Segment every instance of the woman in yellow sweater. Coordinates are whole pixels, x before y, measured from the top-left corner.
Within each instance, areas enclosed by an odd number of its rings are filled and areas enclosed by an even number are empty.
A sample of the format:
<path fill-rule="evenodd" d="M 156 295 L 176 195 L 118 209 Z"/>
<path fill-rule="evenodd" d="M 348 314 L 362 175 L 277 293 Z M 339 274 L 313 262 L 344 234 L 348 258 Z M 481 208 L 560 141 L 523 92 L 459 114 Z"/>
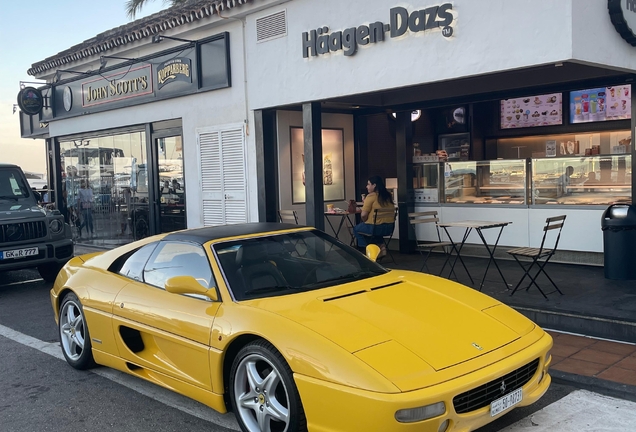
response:
<path fill-rule="evenodd" d="M 373 210 L 378 209 L 395 208 L 391 193 L 387 190 L 382 178 L 378 176 L 373 176 L 368 179 L 366 188 L 368 193 L 364 200 L 361 215 L 362 222 L 354 227 L 354 234 L 356 238 L 358 246 L 362 248 L 366 247 L 369 241 L 376 242 L 381 249 L 379 257 L 386 255 L 386 248 L 382 241 L 381 236 L 389 235 L 393 232 L 395 224 L 394 218 L 383 215 L 379 215 L 376 221 L 373 220 Z M 379 237 L 376 238 L 361 235 L 362 233 L 367 234 L 374 234 Z M 374 221 L 376 226 L 374 232 Z"/>

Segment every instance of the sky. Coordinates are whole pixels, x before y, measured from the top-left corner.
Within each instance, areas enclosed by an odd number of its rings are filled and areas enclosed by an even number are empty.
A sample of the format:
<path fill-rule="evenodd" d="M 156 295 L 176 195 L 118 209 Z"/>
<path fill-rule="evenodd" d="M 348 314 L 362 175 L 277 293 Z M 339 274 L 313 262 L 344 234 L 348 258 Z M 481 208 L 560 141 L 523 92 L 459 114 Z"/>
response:
<path fill-rule="evenodd" d="M 34 77 L 27 74 L 27 70 L 35 63 L 69 48 L 102 32 L 131 22 L 125 11 L 125 0 L 32 0 L 24 3 L 17 1 L 1 1 L 0 10 L 0 163 L 13 163 L 19 165 L 25 170 L 44 174 L 46 169 L 45 140 L 20 139 L 19 113 L 12 114 L 13 105 L 17 103 L 17 95 L 20 89 L 19 81 L 37 81 Z M 155 0 L 147 3 L 141 13 L 137 14 L 137 19 L 157 12 L 168 7 L 162 0 Z"/>

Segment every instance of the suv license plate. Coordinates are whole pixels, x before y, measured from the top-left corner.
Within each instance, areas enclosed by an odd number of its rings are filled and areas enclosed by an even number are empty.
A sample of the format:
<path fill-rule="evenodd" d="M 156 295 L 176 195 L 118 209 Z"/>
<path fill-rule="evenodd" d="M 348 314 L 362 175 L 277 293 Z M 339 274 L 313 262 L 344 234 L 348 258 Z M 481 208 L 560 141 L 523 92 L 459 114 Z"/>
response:
<path fill-rule="evenodd" d="M 5 251 L 0 251 L 0 259 L 11 259 L 22 258 L 30 256 L 35 256 L 39 254 L 39 250 L 36 246 L 32 248 L 28 248 L 20 249 Z"/>
<path fill-rule="evenodd" d="M 492 402 L 490 408 L 490 415 L 494 417 L 504 411 L 516 405 L 522 401 L 522 389 L 520 388 L 508 394 L 499 399 Z"/>

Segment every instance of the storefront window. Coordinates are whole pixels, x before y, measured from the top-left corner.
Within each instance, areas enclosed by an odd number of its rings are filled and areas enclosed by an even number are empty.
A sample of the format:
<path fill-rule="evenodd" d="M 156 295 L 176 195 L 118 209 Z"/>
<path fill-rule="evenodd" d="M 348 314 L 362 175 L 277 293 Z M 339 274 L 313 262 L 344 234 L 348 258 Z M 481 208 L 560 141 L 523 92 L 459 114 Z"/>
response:
<path fill-rule="evenodd" d="M 158 148 L 160 196 L 160 228 L 161 232 L 167 232 L 184 229 L 186 228 L 185 203 L 185 185 L 183 169 L 183 156 L 182 140 L 181 136 L 171 136 L 173 137 L 157 138 L 156 143 Z"/>
<path fill-rule="evenodd" d="M 72 227 L 74 239 L 80 242 L 109 247 L 127 243 L 143 236 L 136 232 L 134 216 L 136 212 L 148 212 L 148 188 L 145 133 L 141 131 L 129 133 L 64 141 L 60 141 L 61 162 L 64 169 L 62 184 L 64 204 L 62 209 Z"/>

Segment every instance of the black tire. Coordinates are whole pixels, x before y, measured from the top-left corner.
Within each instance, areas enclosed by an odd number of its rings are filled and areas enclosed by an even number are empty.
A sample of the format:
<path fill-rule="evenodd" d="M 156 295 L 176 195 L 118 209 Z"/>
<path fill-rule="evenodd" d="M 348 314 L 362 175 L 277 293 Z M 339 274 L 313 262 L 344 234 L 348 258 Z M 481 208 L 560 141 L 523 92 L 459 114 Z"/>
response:
<path fill-rule="evenodd" d="M 94 359 L 92 353 L 92 346 L 89 332 L 82 305 L 77 296 L 72 293 L 68 293 L 61 303 L 58 328 L 61 345 L 64 356 L 67 362 L 73 367 L 80 370 L 85 370 L 95 365 Z"/>
<path fill-rule="evenodd" d="M 61 268 L 60 264 L 54 263 L 47 264 L 43 264 L 37 267 L 39 273 L 42 278 L 47 282 L 54 282 Z"/>
<path fill-rule="evenodd" d="M 230 374 L 229 390 L 232 407 L 242 431 L 247 432 L 260 432 L 259 418 L 270 423 L 272 432 L 307 432 L 306 419 L 299 393 L 294 381 L 291 369 L 280 353 L 269 343 L 263 340 L 259 340 L 248 344 L 239 351 L 233 362 Z M 252 388 L 247 379 L 247 366 L 253 362 L 253 371 L 257 373 L 263 388 Z M 238 404 L 240 399 L 244 400 L 242 404 Z M 272 390 L 268 395 L 267 388 Z"/>

